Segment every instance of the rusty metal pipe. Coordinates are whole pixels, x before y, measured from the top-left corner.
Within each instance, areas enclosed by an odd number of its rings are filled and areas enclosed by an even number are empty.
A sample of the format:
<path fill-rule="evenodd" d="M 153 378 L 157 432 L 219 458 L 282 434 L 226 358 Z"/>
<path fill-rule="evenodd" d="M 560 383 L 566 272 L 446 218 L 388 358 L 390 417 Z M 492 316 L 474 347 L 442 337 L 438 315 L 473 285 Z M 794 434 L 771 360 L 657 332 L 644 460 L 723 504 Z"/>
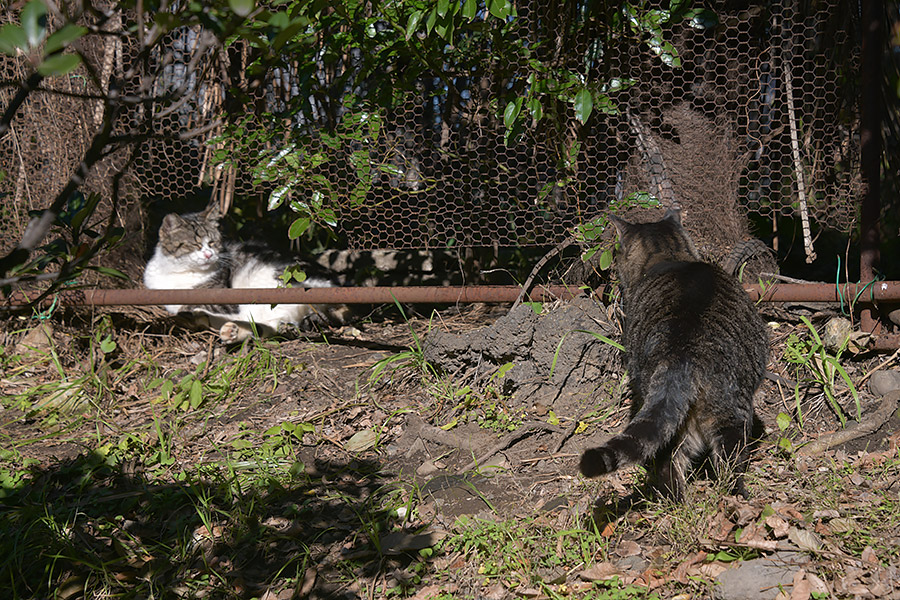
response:
<path fill-rule="evenodd" d="M 838 285 L 817 283 L 805 284 L 785 284 L 779 283 L 762 286 L 758 285 L 744 286 L 753 301 L 774 302 L 794 301 L 843 302 L 848 305 L 863 304 L 869 305 L 881 301 L 900 301 L 900 281 L 879 281 L 868 284 L 851 283 Z"/>
<path fill-rule="evenodd" d="M 259 304 L 296 303 L 311 304 L 373 304 L 398 302 L 407 303 L 433 303 L 514 302 L 521 292 L 520 286 L 492 286 L 328 287 L 324 288 L 202 289 L 115 289 L 69 290 L 59 292 L 58 301 L 64 305 L 144 305 Z M 900 302 L 900 281 L 882 281 L 867 285 L 854 283 L 837 285 L 831 284 L 790 284 L 750 285 L 744 286 L 753 301 L 768 302 L 803 301 L 834 302 L 844 301 L 848 306 L 861 304 L 870 305 L 876 302 Z M 559 298 L 568 299 L 581 293 L 581 288 L 561 286 L 537 286 L 528 295 L 532 300 L 543 301 Z M 5 308 L 16 308 L 27 304 L 28 299 L 24 293 L 16 292 L 6 301 Z"/>
<path fill-rule="evenodd" d="M 378 304 L 398 302 L 447 304 L 479 302 L 514 302 L 522 292 L 520 286 L 415 286 L 411 287 L 363 287 L 231 289 L 191 289 L 169 290 L 123 289 L 66 290 L 57 294 L 58 302 L 63 305 L 111 306 L 116 305 L 175 305 L 276 303 L 337 304 Z M 856 284 L 793 284 L 749 285 L 745 287 L 752 300 L 764 302 L 805 301 L 838 302 L 842 299 L 848 305 L 863 305 L 870 306 L 876 302 L 900 302 L 900 281 L 884 281 L 868 285 Z M 560 298 L 569 299 L 581 293 L 581 288 L 561 286 L 540 286 L 533 289 L 528 296 L 531 300 L 544 301 Z M 874 341 L 874 350 L 890 350 L 900 347 L 900 335 L 878 335 Z M 23 292 L 15 292 L 1 308 L 18 308 L 28 303 L 28 297 Z"/>
<path fill-rule="evenodd" d="M 236 289 L 117 289 L 67 290 L 59 293 L 59 303 L 66 305 L 166 305 L 235 304 L 282 304 L 289 303 L 312 304 L 382 304 L 396 301 L 404 303 L 442 304 L 482 302 L 514 302 L 522 292 L 520 286 L 475 286 L 471 287 L 439 286 L 414 286 L 410 287 L 349 287 Z M 538 286 L 530 292 L 529 297 L 534 300 L 544 301 L 556 298 L 570 299 L 582 292 L 577 287 L 552 286 L 548 287 Z M 10 297 L 6 306 L 11 309 L 28 303 L 24 294 L 17 292 Z"/>

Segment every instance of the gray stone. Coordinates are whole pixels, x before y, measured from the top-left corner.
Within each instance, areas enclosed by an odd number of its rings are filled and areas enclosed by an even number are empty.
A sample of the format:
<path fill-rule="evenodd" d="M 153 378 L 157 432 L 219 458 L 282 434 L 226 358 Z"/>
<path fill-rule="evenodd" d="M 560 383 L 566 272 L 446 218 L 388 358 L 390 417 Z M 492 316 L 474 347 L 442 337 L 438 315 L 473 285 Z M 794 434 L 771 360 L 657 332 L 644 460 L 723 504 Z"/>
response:
<path fill-rule="evenodd" d="M 888 317 L 890 321 L 897 325 L 900 325 L 900 308 L 892 310 L 888 313 Z"/>
<path fill-rule="evenodd" d="M 629 556 L 615 562 L 616 566 L 623 570 L 628 570 L 642 572 L 651 566 L 650 561 L 639 555 L 632 556 Z"/>
<path fill-rule="evenodd" d="M 827 322 L 822 336 L 823 343 L 828 350 L 837 351 L 844 348 L 853 331 L 852 325 L 849 320 L 842 317 L 834 317 Z"/>
<path fill-rule="evenodd" d="M 869 380 L 869 390 L 875 395 L 880 397 L 896 390 L 900 390 L 900 368 L 874 372 Z"/>
<path fill-rule="evenodd" d="M 795 573 L 810 560 L 803 553 L 781 552 L 769 557 L 743 561 L 736 566 L 721 573 L 717 579 L 714 597 L 718 600 L 772 600 L 779 594 L 781 586 L 790 594 Z"/>

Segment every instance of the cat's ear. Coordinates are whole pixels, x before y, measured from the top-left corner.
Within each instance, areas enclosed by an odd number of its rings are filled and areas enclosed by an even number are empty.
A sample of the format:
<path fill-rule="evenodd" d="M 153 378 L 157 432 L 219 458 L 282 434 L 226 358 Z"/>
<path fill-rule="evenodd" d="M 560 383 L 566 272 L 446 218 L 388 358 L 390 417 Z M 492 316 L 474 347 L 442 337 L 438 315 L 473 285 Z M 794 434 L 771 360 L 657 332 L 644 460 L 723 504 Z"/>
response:
<path fill-rule="evenodd" d="M 218 202 L 212 202 L 201 214 L 205 220 L 216 221 L 221 219 L 222 217 Z"/>
<path fill-rule="evenodd" d="M 161 226 L 161 230 L 167 231 L 178 227 L 183 224 L 184 220 L 181 216 L 175 213 L 171 213 L 166 215 L 163 219 Z"/>
<path fill-rule="evenodd" d="M 668 208 L 662 220 L 672 222 L 678 225 L 681 225 L 681 211 L 680 207 L 675 206 Z"/>

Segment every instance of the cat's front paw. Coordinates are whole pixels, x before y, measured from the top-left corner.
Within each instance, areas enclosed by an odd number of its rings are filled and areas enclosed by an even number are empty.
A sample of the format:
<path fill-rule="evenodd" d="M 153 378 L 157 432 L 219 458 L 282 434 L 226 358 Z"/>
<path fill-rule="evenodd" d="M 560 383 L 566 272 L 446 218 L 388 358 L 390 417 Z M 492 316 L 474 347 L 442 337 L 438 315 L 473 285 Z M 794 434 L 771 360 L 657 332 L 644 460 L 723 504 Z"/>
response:
<path fill-rule="evenodd" d="M 226 344 L 231 344 L 243 341 L 251 336 L 252 332 L 240 327 L 236 322 L 228 321 L 221 326 L 219 333 L 221 341 Z"/>

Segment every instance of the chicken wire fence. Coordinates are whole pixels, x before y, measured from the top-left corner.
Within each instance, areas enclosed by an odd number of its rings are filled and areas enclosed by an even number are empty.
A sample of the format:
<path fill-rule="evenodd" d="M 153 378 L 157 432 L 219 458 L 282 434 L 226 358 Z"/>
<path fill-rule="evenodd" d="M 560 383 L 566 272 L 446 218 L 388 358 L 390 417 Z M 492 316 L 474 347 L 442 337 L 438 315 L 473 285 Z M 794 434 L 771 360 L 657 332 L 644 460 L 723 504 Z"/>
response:
<path fill-rule="evenodd" d="M 819 227 L 847 232 L 854 226 L 860 194 L 854 77 L 858 67 L 853 12 L 836 2 L 717 5 L 717 24 L 696 23 L 672 31 L 668 40 L 677 52 L 677 61 L 666 60 L 645 44 L 627 43 L 602 50 L 607 72 L 630 85 L 613 95 L 615 107 L 595 111 L 584 125 L 577 122 L 561 130 L 528 127 L 514 143 L 506 143 L 502 104 L 481 89 L 502 88 L 503 82 L 458 81 L 455 97 L 430 78 L 383 115 L 382 136 L 366 149 L 372 162 L 384 165 L 361 201 L 350 202 L 357 176 L 353 161 L 332 164 L 324 173 L 333 189 L 336 228 L 352 249 L 390 249 L 534 246 L 558 244 L 576 226 L 643 190 L 667 203 L 678 202 L 702 253 L 718 259 L 754 229 L 776 230 L 783 220 L 807 218 Z M 273 188 L 259 182 L 248 163 L 216 164 L 215 120 L 223 112 L 229 65 L 202 70 L 192 61 L 203 34 L 192 28 L 169 35 L 166 64 L 153 85 L 190 90 L 175 107 L 135 106 L 116 128 L 146 134 L 100 161 L 82 188 L 105 197 L 100 212 L 114 210 L 129 231 L 141 229 L 148 198 L 178 200 L 208 190 L 225 205 L 238 199 L 265 204 Z M 96 84 L 77 70 L 65 77 L 47 78 L 42 91 L 31 94 L 0 143 L 3 170 L 0 230 L 6 249 L 22 236 L 29 210 L 44 208 L 63 186 L 101 123 L 102 102 L 78 94 L 97 93 Z M 86 40 L 80 50 L 105 75 L 127 71 L 136 51 L 117 38 Z M 247 114 L 266 109 L 296 92 L 295 72 L 278 70 L 257 95 L 256 103 L 236 109 Z M 22 80 L 28 69 L 24 60 L 5 57 L 0 60 L 3 81 Z M 112 176 L 124 168 L 119 195 L 112 203 Z M 591 53 L 589 41 L 575 39 L 576 53 Z M 16 88 L 0 88 L 2 104 L 7 106 Z M 273 141 L 260 142 L 259 153 L 270 151 Z M 503 73 L 514 73 L 518 65 L 508 64 Z M 239 52 L 231 52 L 230 61 L 240 61 Z"/>

